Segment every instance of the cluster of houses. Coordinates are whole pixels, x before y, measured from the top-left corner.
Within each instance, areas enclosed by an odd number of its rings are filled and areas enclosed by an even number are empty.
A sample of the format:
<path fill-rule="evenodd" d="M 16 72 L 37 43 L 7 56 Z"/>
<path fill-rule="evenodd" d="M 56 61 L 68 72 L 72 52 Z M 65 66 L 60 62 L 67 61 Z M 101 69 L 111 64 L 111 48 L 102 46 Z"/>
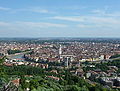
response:
<path fill-rule="evenodd" d="M 100 83 L 107 86 L 114 87 L 118 87 L 116 88 L 120 87 L 120 74 L 118 73 L 117 72 L 118 68 L 115 66 L 108 66 L 109 68 L 110 69 L 105 72 L 100 69 L 91 70 L 86 72 L 86 78 L 91 80 L 95 81 L 95 79 L 99 79 L 99 83 Z"/>
<path fill-rule="evenodd" d="M 3 64 L 7 66 L 12 66 L 16 65 L 14 66 L 23 65 L 35 67 L 39 67 L 44 69 L 47 68 L 48 68 L 48 64 L 44 64 L 31 62 L 27 62 L 25 61 L 21 62 L 13 61 L 15 62 L 12 61 L 8 61 L 8 60 L 3 63 Z"/>

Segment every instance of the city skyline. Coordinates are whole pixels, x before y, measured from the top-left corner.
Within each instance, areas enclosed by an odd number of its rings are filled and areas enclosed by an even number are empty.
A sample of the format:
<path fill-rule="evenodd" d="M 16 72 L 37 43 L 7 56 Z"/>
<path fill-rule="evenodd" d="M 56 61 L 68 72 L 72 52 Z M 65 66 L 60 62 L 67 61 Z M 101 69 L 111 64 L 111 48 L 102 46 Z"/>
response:
<path fill-rule="evenodd" d="M 11 0 L 13 1 L 8 0 L 6 1 L 0 0 L 0 37 L 31 37 L 35 38 L 40 37 L 119 37 L 120 35 L 120 30 L 119 32 L 120 26 L 119 27 L 120 21 L 120 5 L 119 7 L 120 1 L 116 0 L 117 1 L 109 0 L 99 0 L 100 1 L 92 0 L 75 0 L 77 1 L 71 0 L 65 0 L 67 1 L 62 0 L 58 1 L 54 0 L 32 0 L 28 1 L 20 0 L 21 1 L 15 0 Z"/>

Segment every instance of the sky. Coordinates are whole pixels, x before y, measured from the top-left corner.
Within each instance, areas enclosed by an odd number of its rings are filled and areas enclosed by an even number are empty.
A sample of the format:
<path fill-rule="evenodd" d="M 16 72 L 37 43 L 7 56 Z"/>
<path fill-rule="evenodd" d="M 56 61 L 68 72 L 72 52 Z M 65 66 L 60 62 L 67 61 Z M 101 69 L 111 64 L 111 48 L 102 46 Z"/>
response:
<path fill-rule="evenodd" d="M 120 37 L 120 0 L 0 0 L 0 37 Z"/>

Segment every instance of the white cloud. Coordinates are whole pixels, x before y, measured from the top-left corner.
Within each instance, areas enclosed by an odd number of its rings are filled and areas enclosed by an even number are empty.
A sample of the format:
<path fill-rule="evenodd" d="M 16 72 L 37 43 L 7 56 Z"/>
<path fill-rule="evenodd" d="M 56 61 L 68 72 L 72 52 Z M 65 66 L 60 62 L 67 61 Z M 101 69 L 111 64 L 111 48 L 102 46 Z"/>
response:
<path fill-rule="evenodd" d="M 61 8 L 57 7 L 58 9 L 71 10 L 81 10 L 87 8 L 86 6 L 82 6 L 72 5 L 72 6 L 60 7 Z"/>
<path fill-rule="evenodd" d="M 34 7 L 26 9 L 26 11 L 36 12 L 37 13 L 50 13 L 52 12 L 46 9 L 43 9 L 39 7 Z"/>
<path fill-rule="evenodd" d="M 13 26 L 15 29 L 33 29 L 46 28 L 54 28 L 58 27 L 59 28 L 64 28 L 68 26 L 64 24 L 59 24 L 44 22 L 22 22 L 16 21 L 18 22 L 10 22 L 8 23 L 4 22 L 0 22 L 0 26 L 4 27 L 5 28 L 12 28 L 13 30 Z"/>
<path fill-rule="evenodd" d="M 113 28 L 111 25 L 105 24 L 78 24 L 77 27 L 84 29 L 99 29 L 103 28 L 101 29 L 108 28 L 106 29 Z M 114 28 L 115 28 L 115 27 L 114 26 Z"/>
<path fill-rule="evenodd" d="M 94 9 L 96 10 L 92 10 L 91 12 L 96 15 L 99 16 L 114 17 L 120 17 L 120 12 L 116 11 L 118 12 L 109 12 L 109 10 L 107 9 L 102 10 L 98 9 Z"/>
<path fill-rule="evenodd" d="M 105 15 L 106 12 L 103 10 L 95 9 L 97 10 L 92 10 L 91 12 L 95 14 L 101 15 Z"/>
<path fill-rule="evenodd" d="M 83 24 L 78 24 L 77 27 L 82 28 L 86 28 L 90 27 L 90 26 Z"/>
<path fill-rule="evenodd" d="M 0 10 L 6 11 L 10 10 L 10 8 L 0 7 Z"/>
<path fill-rule="evenodd" d="M 30 11 L 41 13 L 49 13 L 49 11 L 44 9 L 43 10 L 41 9 L 34 9 Z"/>
<path fill-rule="evenodd" d="M 120 29 L 120 26 L 119 25 L 120 25 L 120 19 L 116 19 L 116 18 L 105 18 L 105 17 L 89 17 L 90 16 L 86 17 L 86 21 L 83 22 L 83 24 L 81 23 L 80 24 L 77 24 L 77 27 L 79 27 L 79 28 L 89 29 L 92 28 L 92 29 L 107 29 L 107 30 L 111 30 L 112 29 L 114 30 L 114 29 Z M 84 23 L 85 23 L 85 24 Z"/>
<path fill-rule="evenodd" d="M 0 26 L 10 26 L 12 24 L 5 22 L 0 22 Z"/>
<path fill-rule="evenodd" d="M 111 17 L 104 17 L 90 16 L 86 16 L 85 19 L 86 17 L 86 21 L 85 22 L 98 23 L 105 23 L 112 24 L 110 23 L 115 24 L 116 24 L 120 23 L 119 19 L 120 21 L 119 17 L 118 19 Z"/>
<path fill-rule="evenodd" d="M 71 21 L 78 22 L 91 23 L 113 23 L 117 24 L 120 23 L 120 20 L 119 22 L 120 18 L 108 17 L 104 17 L 100 16 L 102 17 L 98 16 L 67 16 L 69 17 L 63 16 L 56 16 L 54 17 L 49 18 L 51 19 L 62 20 L 66 21 L 70 21 L 73 22 Z"/>
<path fill-rule="evenodd" d="M 41 28 L 54 27 L 67 27 L 67 25 L 63 24 L 58 24 L 45 22 L 16 22 L 17 25 L 20 25 L 30 27 L 36 27 Z"/>
<path fill-rule="evenodd" d="M 116 12 L 112 13 L 106 14 L 106 16 L 115 17 L 120 17 L 120 12 Z"/>
<path fill-rule="evenodd" d="M 59 16 L 54 16 L 56 17 L 51 17 L 51 19 L 61 20 L 70 21 L 79 22 L 83 22 L 84 20 L 84 18 L 80 17 L 76 17 L 72 16 L 74 17 L 71 17 L 67 16 L 69 17 Z"/>
<path fill-rule="evenodd" d="M 13 13 L 18 12 L 23 12 L 23 11 L 27 12 L 40 13 L 51 14 L 56 13 L 47 9 L 45 9 L 38 7 L 30 7 L 28 8 L 24 8 L 16 9 L 12 10 Z"/>
<path fill-rule="evenodd" d="M 67 16 L 69 17 L 63 16 L 57 16 L 50 18 L 53 19 L 66 21 L 70 21 L 72 24 L 73 21 L 77 23 L 76 24 L 75 26 L 83 29 L 88 29 L 90 28 L 95 29 L 99 29 L 97 28 L 105 30 L 106 28 L 107 30 L 114 29 L 120 29 L 120 17 L 115 18 L 117 17 L 111 17 L 99 16 L 95 16 L 91 15 L 93 16 Z"/>

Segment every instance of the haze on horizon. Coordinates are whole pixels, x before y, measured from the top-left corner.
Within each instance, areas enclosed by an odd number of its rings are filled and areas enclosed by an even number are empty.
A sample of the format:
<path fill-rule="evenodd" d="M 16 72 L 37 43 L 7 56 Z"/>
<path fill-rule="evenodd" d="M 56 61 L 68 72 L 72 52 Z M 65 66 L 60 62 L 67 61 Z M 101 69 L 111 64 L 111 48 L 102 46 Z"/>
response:
<path fill-rule="evenodd" d="M 0 37 L 120 37 L 120 0 L 0 0 Z"/>

